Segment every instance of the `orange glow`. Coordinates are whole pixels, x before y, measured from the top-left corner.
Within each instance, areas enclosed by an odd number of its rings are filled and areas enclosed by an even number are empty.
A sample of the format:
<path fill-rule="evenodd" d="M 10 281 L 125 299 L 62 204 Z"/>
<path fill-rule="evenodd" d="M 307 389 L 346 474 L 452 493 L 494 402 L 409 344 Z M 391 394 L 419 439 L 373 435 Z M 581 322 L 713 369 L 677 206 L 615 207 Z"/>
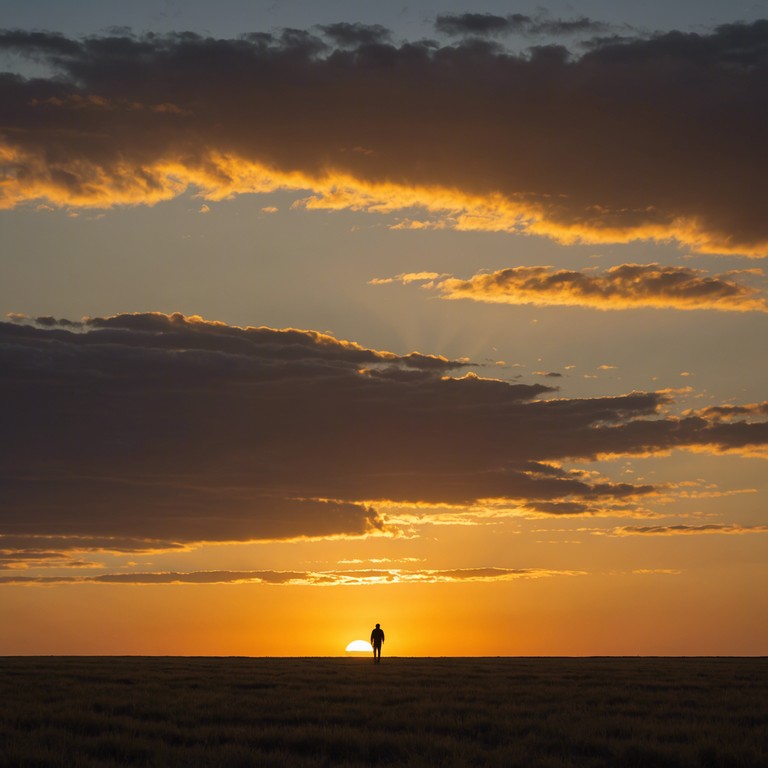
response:
<path fill-rule="evenodd" d="M 330 211 L 350 210 L 370 213 L 391 214 L 417 207 L 433 217 L 422 221 L 407 219 L 393 224 L 392 228 L 430 228 L 542 235 L 564 244 L 583 243 L 626 243 L 638 240 L 675 240 L 702 253 L 736 254 L 759 258 L 768 254 L 768 242 L 746 245 L 732 242 L 729 238 L 706 230 L 701 222 L 683 218 L 661 220 L 651 211 L 628 218 L 617 225 L 606 224 L 605 217 L 597 210 L 589 221 L 582 216 L 570 219 L 544 197 L 531 195 L 473 194 L 458 189 L 430 185 L 375 181 L 356 177 L 349 172 L 328 167 L 315 174 L 298 171 L 285 171 L 230 154 L 209 150 L 198 155 L 166 157 L 149 164 L 140 165 L 123 160 L 107 167 L 83 160 L 64 161 L 55 168 L 48 166 L 45 159 L 31 153 L 23 153 L 8 144 L 0 146 L 0 163 L 8 167 L 25 167 L 23 176 L 8 175 L 0 187 L 0 208 L 10 209 L 24 202 L 45 201 L 60 207 L 108 208 L 117 205 L 153 204 L 179 196 L 189 189 L 196 189 L 204 200 L 218 201 L 244 193 L 267 193 L 279 190 L 307 191 L 312 194 L 295 202 L 293 207 Z M 69 181 L 59 181 L 64 174 Z"/>
<path fill-rule="evenodd" d="M 415 656 L 764 655 L 768 652 L 767 406 L 764 343 L 768 297 L 768 221 L 764 213 L 765 55 L 768 21 L 734 22 L 706 13 L 677 32 L 635 20 L 507 16 L 387 12 L 382 25 L 325 19 L 326 3 L 305 30 L 285 26 L 288 3 L 271 3 L 261 31 L 223 13 L 209 31 L 173 29 L 185 14 L 135 23 L 72 11 L 66 31 L 36 20 L 0 35 L 5 100 L 0 138 L 0 208 L 7 253 L 0 271 L 0 383 L 6 408 L 0 478 L 0 616 L 0 655 L 83 655 L 349 657 L 348 668 L 367 668 L 372 627 L 385 631 L 384 659 Z M 428 37 L 407 41 L 416 16 Z"/>
<path fill-rule="evenodd" d="M 734 576 L 731 590 L 720 590 L 716 573 L 648 571 L 574 580 L 538 580 L 509 583 L 435 585 L 421 584 L 331 588 L 297 587 L 275 588 L 260 585 L 128 587 L 112 586 L 1 590 L 4 607 L 19 618 L 0 627 L 0 643 L 7 654 L 113 654 L 302 656 L 341 656 L 349 637 L 367 634 L 378 621 L 386 633 L 385 656 L 588 655 L 762 653 L 768 621 L 764 612 L 746 610 L 759 572 Z M 101 609 L 92 611 L 97 598 Z M 37 632 L 30 634 L 30 621 Z"/>

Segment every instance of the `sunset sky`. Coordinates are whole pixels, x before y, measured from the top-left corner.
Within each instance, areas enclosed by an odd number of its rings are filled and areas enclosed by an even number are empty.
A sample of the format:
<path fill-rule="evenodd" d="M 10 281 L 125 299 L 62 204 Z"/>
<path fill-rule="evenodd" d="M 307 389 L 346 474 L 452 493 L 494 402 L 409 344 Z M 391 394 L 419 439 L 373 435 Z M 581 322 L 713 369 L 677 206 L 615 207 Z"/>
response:
<path fill-rule="evenodd" d="M 0 9 L 0 435 L 0 654 L 338 655 L 381 622 L 387 655 L 768 655 L 768 280 L 768 0 L 682 0 L 488 3 L 294 0 L 5 1 Z"/>

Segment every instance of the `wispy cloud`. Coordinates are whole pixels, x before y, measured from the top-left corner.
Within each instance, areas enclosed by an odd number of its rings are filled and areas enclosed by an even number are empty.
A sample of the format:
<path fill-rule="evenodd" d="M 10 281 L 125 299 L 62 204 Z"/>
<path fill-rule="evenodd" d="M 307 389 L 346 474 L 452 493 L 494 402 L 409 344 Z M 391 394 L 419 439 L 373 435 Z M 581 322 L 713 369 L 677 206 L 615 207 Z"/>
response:
<path fill-rule="evenodd" d="M 6 208 L 27 202 L 72 208 L 155 203 L 195 190 L 210 202 L 236 194 L 291 189 L 302 195 L 302 206 L 317 209 L 346 209 L 403 215 L 400 225 L 536 233 L 562 241 L 625 242 L 640 238 L 673 239 L 702 251 L 764 256 L 768 251 L 768 231 L 762 192 L 766 169 L 764 143 L 768 122 L 764 99 L 768 21 L 722 26 L 709 33 L 671 33 L 650 38 L 597 38 L 582 56 L 557 46 L 534 47 L 527 55 L 514 55 L 487 41 L 387 43 L 387 29 L 357 24 L 327 25 L 317 34 L 294 29 L 221 41 L 188 33 L 139 37 L 127 33 L 81 40 L 40 32 L 0 31 L 0 50 L 35 59 L 54 71 L 49 78 L 26 79 L 10 73 L 0 77 L 0 160 L 4 169 L 0 203 Z M 439 16 L 438 25 L 449 34 L 487 34 L 515 27 L 529 34 L 593 33 L 598 25 L 593 20 L 461 14 Z"/>
<path fill-rule="evenodd" d="M 705 524 L 703 525 L 680 525 L 658 526 L 629 526 L 612 529 L 608 534 L 615 536 L 630 536 L 641 535 L 664 536 L 712 534 L 710 535 L 742 535 L 768 533 L 768 526 L 762 525 L 743 526 L 736 524 Z"/>
<path fill-rule="evenodd" d="M 70 535 L 46 535 L 42 534 L 24 535 L 0 534 L 0 570 L 60 569 L 103 568 L 102 562 L 91 558 L 101 555 L 144 555 L 184 551 L 190 547 L 176 542 L 112 536 L 102 537 L 91 535 L 78 536 Z"/>
<path fill-rule="evenodd" d="M 433 281 L 442 276 L 434 272 L 414 272 L 412 273 L 402 273 L 390 278 L 374 278 L 369 281 L 369 285 L 378 285 L 391 284 L 397 282 L 404 284 L 408 284 L 416 282 Z"/>
<path fill-rule="evenodd" d="M 436 291 L 445 299 L 468 299 L 481 302 L 519 305 L 526 304 L 540 306 L 580 306 L 606 310 L 619 310 L 641 308 L 657 308 L 686 310 L 751 311 L 768 312 L 768 304 L 761 291 L 736 279 L 739 273 L 711 275 L 704 271 L 687 267 L 665 266 L 654 264 L 625 264 L 600 272 L 557 269 L 541 266 L 509 268 L 488 273 L 479 273 L 467 280 L 431 273 L 405 273 L 392 278 L 373 280 L 372 285 L 399 282 L 406 284 L 421 282 L 424 288 Z M 749 275 L 755 277 L 755 270 L 748 270 Z M 600 366 L 605 370 L 613 366 Z"/>
<path fill-rule="evenodd" d="M 439 570 L 365 569 L 361 570 L 301 571 L 220 571 L 131 573 L 104 574 L 96 576 L 30 576 L 16 575 L 0 576 L 0 584 L 33 585 L 74 584 L 196 584 L 259 583 L 273 585 L 351 586 L 406 583 L 446 583 L 476 581 L 507 581 L 511 580 L 584 575 L 583 571 L 554 570 L 525 568 L 517 569 L 493 567 Z"/>

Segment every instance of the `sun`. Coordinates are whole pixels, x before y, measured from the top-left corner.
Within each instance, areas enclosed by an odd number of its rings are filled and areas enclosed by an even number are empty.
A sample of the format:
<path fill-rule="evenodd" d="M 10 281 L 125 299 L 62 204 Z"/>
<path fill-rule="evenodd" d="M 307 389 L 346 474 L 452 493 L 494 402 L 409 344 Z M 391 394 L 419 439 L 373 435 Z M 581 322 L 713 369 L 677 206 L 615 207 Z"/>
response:
<path fill-rule="evenodd" d="M 355 640 L 346 645 L 346 652 L 366 652 L 370 653 L 372 651 L 372 647 L 368 641 L 362 640 Z"/>

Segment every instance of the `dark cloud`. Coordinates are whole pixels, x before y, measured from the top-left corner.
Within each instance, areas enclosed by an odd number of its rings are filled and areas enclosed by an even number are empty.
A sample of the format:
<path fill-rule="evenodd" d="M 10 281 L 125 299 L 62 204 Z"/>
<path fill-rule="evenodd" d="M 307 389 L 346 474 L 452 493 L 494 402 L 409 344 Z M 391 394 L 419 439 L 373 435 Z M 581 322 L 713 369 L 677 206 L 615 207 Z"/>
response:
<path fill-rule="evenodd" d="M 65 552 L 52 552 L 41 550 L 0 550 L 0 571 L 36 568 L 88 568 L 99 567 L 100 564 L 74 558 Z"/>
<path fill-rule="evenodd" d="M 317 27 L 339 47 L 355 47 L 361 45 L 368 45 L 388 42 L 391 36 L 391 31 L 379 24 L 370 25 L 359 23 L 341 22 Z"/>
<path fill-rule="evenodd" d="M 554 391 L 551 387 L 448 374 L 464 363 L 427 355 L 401 355 L 369 349 L 312 331 L 239 328 L 194 317 L 154 313 L 85 319 L 80 328 L 27 321 L 0 324 L 0 401 L 4 407 L 0 475 L 3 497 L 0 548 L 19 551 L 159 551 L 193 542 L 355 536 L 389 530 L 377 503 L 470 505 L 482 499 L 561 504 L 552 513 L 573 512 L 569 504 L 585 504 L 592 511 L 618 503 L 626 505 L 657 492 L 653 486 L 601 481 L 554 466 L 559 459 L 662 452 L 676 447 L 760 454 L 768 443 L 768 423 L 697 414 L 680 418 L 663 415 L 668 393 L 640 393 L 592 399 L 538 399 Z"/>
<path fill-rule="evenodd" d="M 561 36 L 588 33 L 592 34 L 605 31 L 610 27 L 607 24 L 584 17 L 580 17 L 576 19 L 540 19 L 531 24 L 527 31 L 531 34 L 538 35 L 546 35 Z"/>
<path fill-rule="evenodd" d="M 591 512 L 589 505 L 582 502 L 535 502 L 527 506 L 532 511 L 558 515 L 581 515 Z"/>
<path fill-rule="evenodd" d="M 435 28 L 438 32 L 453 36 L 474 35 L 487 35 L 504 34 L 523 31 L 533 20 L 529 17 L 521 14 L 517 14 L 507 17 L 484 13 L 466 13 L 462 14 L 440 14 L 436 17 Z"/>
<path fill-rule="evenodd" d="M 0 32 L 0 50 L 34 58 L 53 70 L 51 78 L 26 79 L 14 74 L 0 74 L 0 151 L 4 176 L 0 204 L 7 207 L 38 199 L 60 206 L 106 206 L 167 200 L 193 188 L 209 199 L 280 189 L 303 190 L 306 208 L 409 212 L 396 227 L 433 226 L 536 233 L 566 241 L 623 242 L 636 238 L 675 239 L 701 251 L 768 254 L 768 228 L 762 192 L 768 166 L 763 140 L 768 131 L 768 100 L 764 99 L 768 65 L 768 21 L 722 26 L 710 33 L 670 33 L 647 39 L 603 40 L 578 57 L 560 46 L 540 46 L 527 55 L 513 55 L 483 41 L 442 47 L 427 43 L 386 44 L 373 27 L 330 25 L 342 49 L 299 29 L 224 41 L 186 33 L 138 36 L 124 34 L 75 40 L 48 33 Z M 493 27 L 502 17 L 472 14 L 441 23 Z M 593 22 L 533 20 L 553 33 Z"/>
<path fill-rule="evenodd" d="M 94 562 L 81 560 L 78 556 L 86 555 L 90 556 L 104 554 L 115 555 L 136 554 L 153 554 L 185 550 L 185 545 L 173 541 L 153 539 L 109 536 L 101 537 L 89 533 L 85 535 L 18 535 L 0 534 L 0 569 L 17 567 L 21 564 L 28 566 L 34 564 L 38 565 L 46 561 L 48 565 L 55 567 L 94 567 Z"/>
<path fill-rule="evenodd" d="M 529 36 L 556 36 L 586 33 L 594 34 L 607 30 L 609 25 L 583 17 L 568 20 L 552 19 L 543 13 L 533 16 L 518 13 L 502 16 L 486 13 L 465 13 L 461 14 L 439 14 L 435 21 L 435 28 L 438 32 L 451 36 L 492 36 L 518 34 Z"/>
<path fill-rule="evenodd" d="M 271 37 L 262 39 L 258 42 L 260 46 L 266 44 L 268 45 L 277 40 L 283 49 L 291 51 L 303 55 L 313 56 L 327 50 L 328 46 L 321 39 L 305 30 L 290 28 L 283 28 L 278 38 Z"/>
<path fill-rule="evenodd" d="M 601 273 L 592 269 L 583 271 L 524 266 L 504 269 L 489 273 L 481 272 L 467 280 L 428 273 L 401 274 L 394 278 L 373 280 L 371 284 L 385 284 L 397 281 L 407 284 L 420 282 L 424 288 L 438 291 L 445 299 L 470 299 L 482 302 L 547 306 L 583 306 L 606 310 L 650 307 L 689 310 L 751 311 L 768 312 L 768 304 L 761 291 L 734 279 L 734 272 L 714 276 L 694 268 L 665 266 L 654 264 L 625 264 L 610 268 Z M 748 270 L 753 275 L 762 271 Z"/>
<path fill-rule="evenodd" d="M 742 406 L 720 405 L 707 407 L 698 411 L 690 411 L 685 415 L 700 415 L 707 418 L 719 421 L 722 420 L 730 420 L 741 417 L 755 417 L 768 416 L 768 400 L 761 403 L 748 404 Z"/>

